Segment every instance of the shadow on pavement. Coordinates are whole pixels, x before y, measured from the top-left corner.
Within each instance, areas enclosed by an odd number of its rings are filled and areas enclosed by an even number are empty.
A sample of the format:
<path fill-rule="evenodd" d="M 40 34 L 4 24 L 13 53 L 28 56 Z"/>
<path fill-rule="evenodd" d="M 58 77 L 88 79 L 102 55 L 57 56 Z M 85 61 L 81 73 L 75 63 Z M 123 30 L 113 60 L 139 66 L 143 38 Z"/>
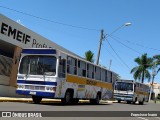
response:
<path fill-rule="evenodd" d="M 107 105 L 112 105 L 108 103 L 102 103 L 98 105 L 94 105 L 89 103 L 81 103 L 75 104 L 65 105 L 60 102 L 58 103 L 53 103 L 55 102 L 51 103 L 41 103 L 36 105 L 43 105 L 56 106 L 83 106 L 81 105 L 86 106 L 99 106 L 104 105 L 102 106 Z M 28 104 L 35 104 L 33 103 L 25 103 Z"/>

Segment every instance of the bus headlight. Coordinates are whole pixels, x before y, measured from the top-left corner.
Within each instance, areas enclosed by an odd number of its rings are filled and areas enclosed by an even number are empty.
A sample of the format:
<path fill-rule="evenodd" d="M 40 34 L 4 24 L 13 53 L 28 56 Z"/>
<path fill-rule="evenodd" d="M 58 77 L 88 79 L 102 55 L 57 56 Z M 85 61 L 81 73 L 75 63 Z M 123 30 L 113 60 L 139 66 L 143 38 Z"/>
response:
<path fill-rule="evenodd" d="M 49 91 L 50 89 L 50 87 L 46 87 L 46 90 Z"/>
<path fill-rule="evenodd" d="M 46 90 L 49 91 L 55 91 L 56 89 L 56 87 L 46 87 Z"/>
<path fill-rule="evenodd" d="M 25 85 L 18 85 L 19 90 L 20 89 L 24 89 L 25 87 Z"/>

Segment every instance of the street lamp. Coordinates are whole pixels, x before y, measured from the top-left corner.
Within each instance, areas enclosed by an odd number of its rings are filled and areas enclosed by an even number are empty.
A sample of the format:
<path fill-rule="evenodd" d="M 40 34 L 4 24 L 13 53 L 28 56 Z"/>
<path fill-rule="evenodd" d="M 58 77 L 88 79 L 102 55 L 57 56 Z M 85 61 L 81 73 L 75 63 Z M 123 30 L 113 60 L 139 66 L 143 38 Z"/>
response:
<path fill-rule="evenodd" d="M 129 22 L 126 23 L 116 29 L 108 35 L 109 34 L 104 35 L 103 31 L 104 32 L 103 28 L 101 31 L 100 41 L 98 51 L 96 63 L 98 66 L 99 62 L 100 54 L 102 42 L 103 39 L 107 37 L 112 35 L 114 33 L 120 29 L 125 26 L 130 26 L 132 24 Z"/>
<path fill-rule="evenodd" d="M 126 26 L 130 26 L 132 24 L 129 22 L 124 24 Z"/>

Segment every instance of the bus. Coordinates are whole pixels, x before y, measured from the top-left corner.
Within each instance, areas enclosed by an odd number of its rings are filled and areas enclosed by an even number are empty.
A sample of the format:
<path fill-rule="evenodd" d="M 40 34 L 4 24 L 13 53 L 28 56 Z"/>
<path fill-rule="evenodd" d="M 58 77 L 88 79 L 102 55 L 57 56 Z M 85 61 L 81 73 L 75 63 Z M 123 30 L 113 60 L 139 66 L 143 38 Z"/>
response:
<path fill-rule="evenodd" d="M 16 93 L 22 95 L 32 96 L 33 103 L 40 103 L 43 98 L 48 98 L 61 99 L 62 104 L 77 104 L 80 99 L 89 100 L 91 104 L 99 104 L 100 100 L 104 100 L 113 99 L 113 87 L 112 82 L 117 79 L 117 74 L 111 71 L 87 61 L 83 58 L 72 55 L 56 49 L 46 48 L 34 48 L 30 49 L 23 49 L 21 53 L 21 57 L 19 63 L 17 78 L 17 86 Z"/>
<path fill-rule="evenodd" d="M 130 80 L 118 80 L 120 81 L 116 81 L 114 84 L 114 99 L 118 101 L 119 104 L 122 101 L 126 101 L 129 105 L 132 102 L 134 105 L 136 102 L 140 102 L 138 103 L 142 105 L 145 103 L 143 102 L 148 102 L 149 94 L 149 86 L 145 84 L 137 82 Z"/>

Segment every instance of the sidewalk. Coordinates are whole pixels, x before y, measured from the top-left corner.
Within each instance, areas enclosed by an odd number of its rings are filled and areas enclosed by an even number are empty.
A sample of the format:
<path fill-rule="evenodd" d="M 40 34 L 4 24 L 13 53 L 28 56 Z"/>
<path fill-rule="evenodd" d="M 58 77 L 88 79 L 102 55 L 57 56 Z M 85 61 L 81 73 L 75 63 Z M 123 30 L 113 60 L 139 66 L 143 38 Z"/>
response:
<path fill-rule="evenodd" d="M 152 100 L 148 103 L 160 104 L 160 100 L 157 100 L 156 102 L 153 100 Z"/>
<path fill-rule="evenodd" d="M 33 98 L 20 98 L 6 97 L 0 97 L 0 102 L 33 102 L 32 99 Z M 42 101 L 42 103 L 59 103 L 62 101 L 59 99 L 49 99 L 43 98 Z M 112 101 L 106 100 L 108 101 L 101 100 L 101 103 L 113 103 L 117 101 Z M 87 103 L 90 101 L 88 100 L 79 100 L 80 103 Z"/>

